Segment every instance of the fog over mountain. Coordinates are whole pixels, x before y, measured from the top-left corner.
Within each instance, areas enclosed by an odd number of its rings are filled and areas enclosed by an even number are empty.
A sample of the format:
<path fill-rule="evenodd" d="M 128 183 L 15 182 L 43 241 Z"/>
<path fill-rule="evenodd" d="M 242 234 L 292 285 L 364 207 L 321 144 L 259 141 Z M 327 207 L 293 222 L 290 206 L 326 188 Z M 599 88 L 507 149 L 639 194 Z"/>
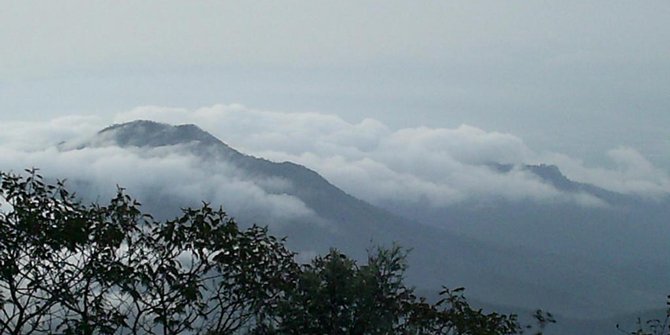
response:
<path fill-rule="evenodd" d="M 668 177 L 630 148 L 616 149 L 610 153 L 617 163 L 614 169 L 586 167 L 576 159 L 560 154 L 532 152 L 519 137 L 463 126 L 456 129 L 390 129 L 374 119 L 351 125 L 334 116 L 256 111 L 240 106 L 216 106 L 193 111 L 145 106 L 117 116 L 118 121 L 140 117 L 174 122 L 187 117 L 203 127 L 140 121 L 97 127 L 102 120 L 72 117 L 44 123 L 4 124 L 0 165 L 16 171 L 29 166 L 39 166 L 46 176 L 65 178 L 87 201 L 106 200 L 120 184 L 143 203 L 146 210 L 164 218 L 177 214 L 179 208 L 204 201 L 221 205 L 242 223 L 268 225 L 275 234 L 288 236 L 288 243 L 304 260 L 333 246 L 360 258 L 375 243 L 388 244 L 394 241 L 412 249 L 409 278 L 420 290 L 431 290 L 443 285 L 468 287 L 469 296 L 483 303 L 497 303 L 519 309 L 545 308 L 565 318 L 594 319 L 660 307 L 668 291 L 670 256 L 664 237 L 669 235 Z"/>
<path fill-rule="evenodd" d="M 555 152 L 537 152 L 530 149 L 522 139 L 512 134 L 488 131 L 467 124 L 450 130 L 449 128 L 428 128 L 429 127 L 394 129 L 377 120 L 366 119 L 359 123 L 349 123 L 334 115 L 262 111 L 235 105 L 217 105 L 188 111 L 188 109 L 140 107 L 125 113 L 118 113 L 114 118 L 117 123 L 142 118 L 176 124 L 195 123 L 238 150 L 274 161 L 290 161 L 312 168 L 348 193 L 377 205 L 429 204 L 431 208 L 460 203 L 473 199 L 498 198 L 521 200 L 579 203 L 581 206 L 606 206 L 605 200 L 581 189 L 575 192 L 567 192 L 550 183 L 543 182 L 539 175 L 523 168 L 526 165 L 556 165 L 559 171 L 572 181 L 590 184 L 608 191 L 656 200 L 670 194 L 670 180 L 667 171 L 654 166 L 633 148 L 616 147 L 606 153 L 612 163 L 609 166 L 594 167 L 585 164 L 578 158 Z M 8 167 L 20 168 L 35 161 L 56 165 L 64 172 L 73 159 L 59 164 L 53 144 L 62 141 L 76 142 L 80 136 L 85 138 L 111 122 L 103 118 L 67 116 L 46 122 L 6 122 L 0 125 L 0 139 Z M 114 148 L 95 148 L 89 156 L 105 158 L 104 152 Z M 181 164 L 181 168 L 189 168 L 188 162 L 177 159 L 158 169 L 169 169 L 167 166 Z M 514 167 L 502 174 L 492 164 L 502 164 Z M 89 158 L 88 151 L 81 159 L 90 163 L 98 158 Z M 128 156 L 126 152 L 110 153 L 111 155 Z M 123 160 L 113 165 L 124 166 Z"/>
<path fill-rule="evenodd" d="M 140 2 L 111 3 L 71 0 L 65 4 L 26 0 L 5 6 L 0 14 L 3 27 L 0 34 L 0 109 L 4 120 L 42 120 L 72 113 L 105 116 L 137 106 L 153 104 L 193 108 L 220 102 L 240 102 L 263 109 L 329 112 L 355 124 L 370 116 L 396 129 L 406 127 L 456 128 L 462 123 L 521 136 L 533 147 L 575 155 L 592 164 L 606 162 L 603 151 L 621 145 L 634 147 L 648 159 L 669 169 L 667 130 L 670 81 L 670 42 L 669 3 L 664 0 L 637 2 L 592 0 L 549 3 L 512 0 L 501 2 L 479 1 L 429 1 L 418 3 L 397 0 L 317 2 L 290 0 L 281 3 L 240 1 L 204 2 L 163 1 L 160 7 Z"/>
<path fill-rule="evenodd" d="M 78 0 L 51 2 L 28 0 L 3 3 L 0 23 L 0 170 L 20 172 L 35 166 L 48 178 L 63 178 L 85 201 L 107 201 L 119 185 L 141 201 L 144 209 L 160 217 L 174 216 L 183 205 L 220 204 L 241 223 L 268 225 L 305 259 L 335 246 L 360 259 L 371 244 L 397 241 L 411 249 L 409 280 L 428 293 L 441 285 L 467 287 L 468 297 L 497 310 L 546 309 L 560 316 L 557 334 L 612 334 L 605 326 L 660 307 L 670 290 L 670 140 L 668 129 L 670 122 L 670 1 L 563 0 L 559 2 L 499 1 L 281 1 L 218 1 L 105 2 Z"/>
<path fill-rule="evenodd" d="M 257 110 L 238 105 L 216 105 L 193 110 L 155 107 L 142 107 L 116 115 L 115 120 L 120 122 L 138 119 L 148 119 L 174 123 L 194 123 L 222 138 L 231 145 L 245 152 L 275 160 L 291 160 L 315 169 L 344 189 L 371 201 L 402 197 L 401 201 L 415 201 L 422 197 L 437 204 L 458 202 L 471 196 L 500 195 L 512 198 L 555 198 L 560 196 L 540 183 L 530 175 L 523 172 L 504 175 L 490 173 L 489 163 L 520 164 L 555 164 L 572 180 L 593 184 L 612 191 L 650 197 L 670 194 L 670 179 L 667 172 L 654 166 L 633 148 L 615 147 L 606 153 L 612 163 L 610 168 L 585 166 L 580 159 L 554 152 L 533 152 L 522 139 L 512 134 L 489 131 L 467 125 L 452 129 L 423 127 L 394 129 L 377 120 L 368 118 L 358 123 L 349 123 L 337 116 L 314 113 L 293 113 Z"/>

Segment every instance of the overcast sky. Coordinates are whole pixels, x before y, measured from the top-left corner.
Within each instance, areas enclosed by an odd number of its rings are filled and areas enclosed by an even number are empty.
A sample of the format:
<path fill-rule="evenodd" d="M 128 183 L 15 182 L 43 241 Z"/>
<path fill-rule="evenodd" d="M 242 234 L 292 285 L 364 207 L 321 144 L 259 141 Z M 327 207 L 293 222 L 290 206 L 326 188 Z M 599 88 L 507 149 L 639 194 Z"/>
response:
<path fill-rule="evenodd" d="M 549 151 L 569 154 L 591 164 L 607 164 L 610 149 L 631 148 L 665 170 L 670 170 L 670 8 L 669 1 L 385 1 L 236 1 L 200 2 L 3 1 L 0 13 L 0 121 L 42 121 L 70 115 L 94 115 L 113 122 L 118 114 L 149 105 L 191 109 L 218 104 L 240 103 L 261 110 L 333 114 L 354 125 L 370 117 L 393 129 L 423 126 L 456 129 L 463 123 L 487 131 L 514 134 L 535 152 Z"/>

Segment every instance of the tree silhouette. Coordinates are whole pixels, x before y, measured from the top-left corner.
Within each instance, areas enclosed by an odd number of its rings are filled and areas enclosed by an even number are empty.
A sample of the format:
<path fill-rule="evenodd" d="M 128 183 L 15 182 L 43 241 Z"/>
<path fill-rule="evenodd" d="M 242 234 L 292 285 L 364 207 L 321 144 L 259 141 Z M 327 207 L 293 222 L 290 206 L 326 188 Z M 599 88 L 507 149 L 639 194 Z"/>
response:
<path fill-rule="evenodd" d="M 372 250 L 364 266 L 335 250 L 304 265 L 297 264 L 282 240 L 271 236 L 265 228 L 254 226 L 242 230 L 221 208 L 215 209 L 205 202 L 200 208 L 184 208 L 181 215 L 171 220 L 159 221 L 141 212 L 139 203 L 120 189 L 107 205 L 84 205 L 66 189 L 63 182 L 47 183 L 37 170 L 33 169 L 22 175 L 0 172 L 0 334 L 13 334 L 272 334 L 514 334 L 524 331 L 514 315 L 487 314 L 470 306 L 462 295 L 462 289 L 444 289 L 434 304 L 417 295 L 404 282 L 407 251 L 397 246 Z M 539 313 L 538 321 L 552 322 L 551 315 Z"/>
<path fill-rule="evenodd" d="M 185 209 L 181 217 L 161 223 L 140 212 L 139 204 L 120 189 L 108 206 L 83 205 L 58 182 L 54 185 L 47 185 L 36 170 L 28 170 L 27 177 L 2 173 L 2 198 L 6 205 L 0 213 L 0 330 L 3 334 L 22 334 L 58 332 L 82 334 L 103 333 L 165 334 L 217 332 L 230 333 L 253 325 L 255 319 L 271 312 L 276 299 L 296 267 L 292 253 L 284 247 L 283 242 L 267 234 L 267 229 L 254 226 L 244 231 L 220 209 L 215 211 L 207 203 L 197 209 Z"/>
<path fill-rule="evenodd" d="M 628 331 L 623 329 L 619 324 L 615 325 L 618 331 L 624 334 L 639 335 L 665 335 L 670 334 L 670 296 L 668 294 L 666 304 L 666 310 L 665 317 L 663 318 L 650 319 L 643 322 L 641 318 L 638 318 L 636 324 L 636 329 L 632 331 Z"/>

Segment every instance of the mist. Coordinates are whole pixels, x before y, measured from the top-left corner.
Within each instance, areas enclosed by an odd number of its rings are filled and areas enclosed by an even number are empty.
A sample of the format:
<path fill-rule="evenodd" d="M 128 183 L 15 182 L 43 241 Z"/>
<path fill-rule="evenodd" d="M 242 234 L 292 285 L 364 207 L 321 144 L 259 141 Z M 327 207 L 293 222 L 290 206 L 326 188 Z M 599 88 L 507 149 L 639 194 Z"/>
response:
<path fill-rule="evenodd" d="M 573 203 L 583 206 L 608 206 L 603 201 L 586 194 L 572 194 L 559 190 L 522 168 L 526 164 L 555 164 L 570 180 L 591 184 L 613 192 L 653 199 L 670 194 L 670 179 L 664 171 L 656 167 L 634 148 L 618 147 L 607 151 L 613 167 L 589 166 L 568 154 L 531 150 L 522 138 L 513 134 L 487 130 L 470 125 L 453 128 L 393 128 L 376 119 L 367 118 L 357 123 L 348 122 L 336 115 L 259 110 L 235 104 L 210 106 L 194 109 L 155 107 L 139 107 L 114 115 L 113 122 L 147 119 L 174 124 L 194 123 L 243 153 L 279 162 L 291 161 L 315 170 L 344 191 L 377 205 L 425 203 L 435 207 L 451 205 L 475 199 L 501 198 L 513 201 L 532 201 L 548 203 Z M 223 205 L 233 213 L 264 213 L 261 217 L 268 219 L 274 216 L 317 217 L 303 202 L 281 192 L 293 186 L 281 180 L 256 180 L 237 168 L 223 164 L 213 165 L 193 155 L 185 148 L 124 149 L 101 142 L 92 147 L 80 147 L 97 136 L 96 132 L 112 122 L 101 117 L 67 116 L 43 122 L 3 122 L 0 138 L 0 164 L 7 170 L 20 171 L 24 168 L 38 167 L 50 176 L 85 181 L 92 194 L 111 195 L 119 184 L 141 197 L 157 193 L 190 203 L 195 199 Z M 508 173 L 499 173 L 490 164 L 509 164 L 516 167 Z"/>

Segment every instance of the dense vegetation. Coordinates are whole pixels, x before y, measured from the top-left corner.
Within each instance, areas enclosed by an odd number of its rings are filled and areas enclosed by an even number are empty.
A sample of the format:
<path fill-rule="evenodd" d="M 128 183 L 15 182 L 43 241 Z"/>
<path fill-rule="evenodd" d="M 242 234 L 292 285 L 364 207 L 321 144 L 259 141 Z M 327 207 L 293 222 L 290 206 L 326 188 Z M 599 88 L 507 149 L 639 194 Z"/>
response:
<path fill-rule="evenodd" d="M 184 209 L 181 216 L 169 221 L 159 221 L 140 211 L 139 204 L 120 189 L 108 205 L 84 205 L 59 182 L 50 185 L 33 169 L 22 175 L 1 173 L 0 208 L 0 334 L 58 333 L 71 334 L 464 334 L 516 334 L 524 331 L 538 333 L 553 320 L 550 314 L 539 312 L 535 316 L 539 324 L 535 330 L 520 325 L 516 316 L 484 312 L 469 305 L 461 289 L 443 289 L 437 302 L 418 296 L 404 282 L 406 251 L 396 246 L 371 250 L 366 265 L 361 265 L 335 249 L 307 264 L 298 264 L 282 240 L 271 236 L 265 228 L 254 226 L 243 230 L 220 209 L 214 209 L 205 203 L 198 209 Z"/>

